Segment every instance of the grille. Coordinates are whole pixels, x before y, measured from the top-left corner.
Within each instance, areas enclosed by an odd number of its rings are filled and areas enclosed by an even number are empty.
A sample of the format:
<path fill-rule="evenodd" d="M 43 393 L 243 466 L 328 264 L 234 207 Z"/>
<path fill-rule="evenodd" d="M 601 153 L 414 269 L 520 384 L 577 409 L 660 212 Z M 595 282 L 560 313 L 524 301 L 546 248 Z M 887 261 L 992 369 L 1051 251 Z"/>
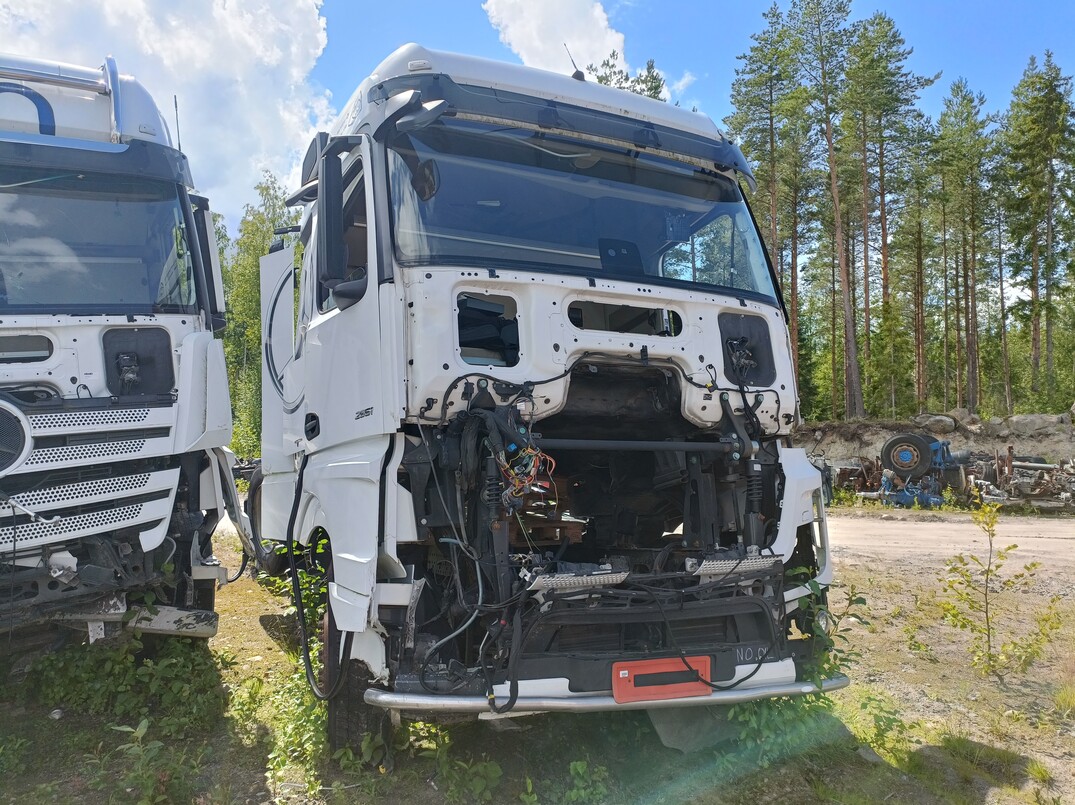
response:
<path fill-rule="evenodd" d="M 134 520 L 141 514 L 143 503 L 130 505 L 63 518 L 55 523 L 32 522 L 21 524 L 15 530 L 10 526 L 0 528 L 0 548 L 11 545 L 13 540 L 13 530 L 17 535 L 17 541 L 20 543 L 40 540 L 55 536 L 65 536 L 75 532 L 90 530 L 107 530 L 110 526 Z"/>
<path fill-rule="evenodd" d="M 674 642 L 670 640 L 669 644 L 678 645 L 681 649 L 688 650 L 695 648 L 709 648 L 715 644 L 728 642 L 728 619 L 725 615 L 705 619 L 673 621 L 671 625 L 671 630 Z"/>
<path fill-rule="evenodd" d="M 14 465 L 22 454 L 26 445 L 26 434 L 19 418 L 12 412 L 5 408 L 0 408 L 0 472 L 8 469 Z"/>
<path fill-rule="evenodd" d="M 136 424 L 145 422 L 149 415 L 149 409 L 134 409 L 70 412 L 32 415 L 28 418 L 35 430 L 50 430 L 55 429 L 105 425 L 117 425 Z"/>
<path fill-rule="evenodd" d="M 614 586 L 622 583 L 628 576 L 629 572 L 605 572 L 582 575 L 567 573 L 542 574 L 533 577 L 527 590 L 569 590 L 608 586 Z"/>
<path fill-rule="evenodd" d="M 30 491 L 14 495 L 14 500 L 20 505 L 33 509 L 37 509 L 58 503 L 64 503 L 109 494 L 113 496 L 120 496 L 124 493 L 138 491 L 147 486 L 152 476 L 148 473 L 104 479 Z M 0 506 L 0 513 L 7 508 Z"/>
<path fill-rule="evenodd" d="M 599 625 L 586 625 L 563 627 L 557 632 L 555 649 L 562 653 L 571 653 L 584 652 L 588 653 L 617 652 L 622 649 L 623 637 L 622 638 L 623 626 L 616 624 L 603 624 Z"/>
<path fill-rule="evenodd" d="M 695 575 L 702 576 L 742 574 L 750 575 L 774 572 L 782 568 L 781 560 L 777 557 L 762 556 L 740 558 L 739 560 L 719 560 L 707 559 L 703 561 L 695 572 Z"/>
<path fill-rule="evenodd" d="M 107 458 L 140 453 L 144 448 L 146 443 L 145 439 L 123 441 L 40 449 L 34 451 L 25 463 L 29 466 L 79 461 L 96 458 Z"/>

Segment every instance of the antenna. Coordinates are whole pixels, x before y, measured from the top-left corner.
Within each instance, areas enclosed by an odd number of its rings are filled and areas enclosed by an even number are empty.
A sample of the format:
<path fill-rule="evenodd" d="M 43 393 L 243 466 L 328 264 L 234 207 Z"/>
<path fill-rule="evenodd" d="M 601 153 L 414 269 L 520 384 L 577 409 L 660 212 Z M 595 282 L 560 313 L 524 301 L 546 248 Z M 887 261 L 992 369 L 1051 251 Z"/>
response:
<path fill-rule="evenodd" d="M 177 95 L 173 95 L 174 108 L 175 112 L 177 146 L 177 150 L 182 151 L 181 144 L 181 137 L 179 125 L 179 119 Z"/>
<path fill-rule="evenodd" d="M 574 71 L 571 77 L 576 80 L 581 81 L 585 81 L 585 74 L 578 68 L 565 41 L 563 44 L 574 69 Z"/>

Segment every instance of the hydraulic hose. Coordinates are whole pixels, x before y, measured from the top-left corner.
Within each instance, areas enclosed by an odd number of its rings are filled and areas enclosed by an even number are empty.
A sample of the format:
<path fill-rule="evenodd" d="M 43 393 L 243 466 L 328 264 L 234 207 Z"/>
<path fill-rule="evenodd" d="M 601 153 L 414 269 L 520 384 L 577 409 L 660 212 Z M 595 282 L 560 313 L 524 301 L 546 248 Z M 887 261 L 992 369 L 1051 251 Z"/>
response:
<path fill-rule="evenodd" d="M 343 683 L 346 678 L 346 666 L 349 661 L 353 638 L 353 633 L 348 631 L 344 639 L 343 650 L 337 677 L 332 683 L 328 691 L 322 691 L 317 682 L 311 660 L 308 635 L 296 556 L 294 535 L 303 486 L 304 473 L 310 456 L 304 453 L 299 469 L 296 481 L 293 503 L 289 518 L 285 542 L 289 563 L 293 601 L 296 611 L 304 666 L 307 681 L 314 696 L 319 700 L 325 701 L 335 698 L 343 690 Z M 326 602 L 326 618 L 332 618 L 331 609 L 331 602 Z"/>

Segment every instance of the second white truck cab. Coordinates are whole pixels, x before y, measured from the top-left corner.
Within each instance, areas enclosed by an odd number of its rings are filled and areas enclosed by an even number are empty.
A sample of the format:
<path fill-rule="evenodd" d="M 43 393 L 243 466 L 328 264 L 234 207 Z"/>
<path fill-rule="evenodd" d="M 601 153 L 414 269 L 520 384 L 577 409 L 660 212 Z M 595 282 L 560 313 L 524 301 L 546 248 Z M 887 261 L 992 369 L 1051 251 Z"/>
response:
<path fill-rule="evenodd" d="M 13 56 L 0 56 L 0 578 L 0 631 L 50 643 L 62 625 L 87 630 L 91 641 L 129 625 L 146 631 L 207 637 L 216 631 L 215 590 L 226 574 L 212 551 L 211 536 L 229 501 L 236 510 L 230 470 L 231 413 L 222 345 L 216 335 L 224 325 L 224 298 L 212 217 L 206 198 L 196 195 L 186 158 L 172 143 L 167 124 L 145 88 L 108 59 L 97 69 Z"/>
<path fill-rule="evenodd" d="M 252 516 L 261 537 L 310 554 L 327 578 L 326 676 L 341 692 L 328 705 L 332 744 L 357 743 L 378 714 L 496 718 L 538 712 L 699 707 L 834 689 L 848 679 L 816 675 L 816 634 L 831 573 L 818 472 L 788 438 L 799 412 L 786 318 L 773 271 L 738 180 L 753 181 L 743 155 L 705 116 L 571 77 L 408 46 L 393 53 L 359 86 L 331 131 L 313 140 L 293 203 L 305 205 L 300 239 L 305 246 L 296 318 L 289 251 L 263 258 L 263 471 L 251 488 Z"/>

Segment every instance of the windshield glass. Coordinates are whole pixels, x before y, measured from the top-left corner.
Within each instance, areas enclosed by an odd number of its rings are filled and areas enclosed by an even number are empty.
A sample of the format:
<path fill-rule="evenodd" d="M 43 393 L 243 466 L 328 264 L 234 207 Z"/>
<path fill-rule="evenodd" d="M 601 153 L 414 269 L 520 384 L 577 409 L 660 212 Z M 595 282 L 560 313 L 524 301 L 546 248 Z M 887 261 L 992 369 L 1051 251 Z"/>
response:
<path fill-rule="evenodd" d="M 722 174 L 628 148 L 609 146 L 523 129 L 455 119 L 441 121 L 423 130 L 397 135 L 388 142 L 395 246 L 398 260 L 404 265 L 451 264 L 524 268 L 614 277 L 715 286 L 776 299 L 760 238 L 737 185 Z"/>
<path fill-rule="evenodd" d="M 189 313 L 195 310 L 196 297 L 184 217 L 177 185 L 133 177 L 84 174 L 38 168 L 4 166 L 0 171 L 0 309 L 22 309 L 45 312 Z"/>

